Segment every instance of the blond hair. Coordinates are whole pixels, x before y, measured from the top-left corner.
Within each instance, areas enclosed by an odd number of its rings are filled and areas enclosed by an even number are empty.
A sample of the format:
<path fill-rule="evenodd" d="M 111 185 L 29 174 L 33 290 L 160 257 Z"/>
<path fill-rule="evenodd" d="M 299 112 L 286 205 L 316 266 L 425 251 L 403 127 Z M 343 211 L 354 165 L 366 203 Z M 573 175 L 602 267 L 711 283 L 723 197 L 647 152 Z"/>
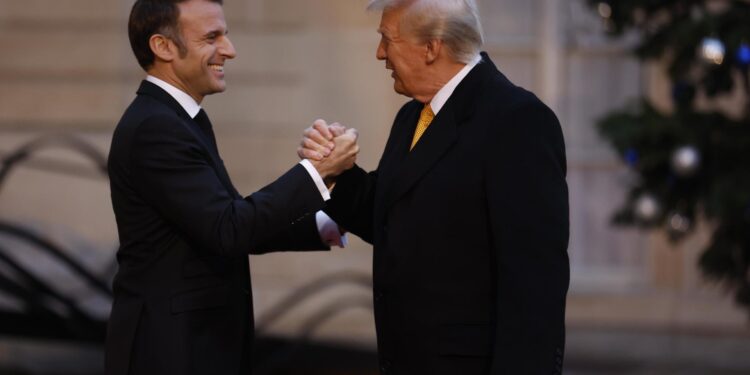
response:
<path fill-rule="evenodd" d="M 422 43 L 432 40 L 441 40 L 448 49 L 450 56 L 458 62 L 468 63 L 480 52 L 484 41 L 481 24 L 478 13 L 478 8 L 475 0 L 371 0 L 366 9 L 372 11 L 385 10 L 404 6 L 407 10 L 401 20 L 401 29 L 412 34 Z"/>

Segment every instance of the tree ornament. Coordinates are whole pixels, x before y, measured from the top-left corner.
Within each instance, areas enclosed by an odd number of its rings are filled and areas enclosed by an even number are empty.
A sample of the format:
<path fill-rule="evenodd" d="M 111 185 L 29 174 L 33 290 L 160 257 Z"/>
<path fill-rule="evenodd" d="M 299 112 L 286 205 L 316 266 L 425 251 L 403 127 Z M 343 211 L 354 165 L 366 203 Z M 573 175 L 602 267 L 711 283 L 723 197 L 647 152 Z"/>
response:
<path fill-rule="evenodd" d="M 602 18 L 606 19 L 610 19 L 612 16 L 612 9 L 610 4 L 604 1 L 598 3 L 597 8 L 599 14 Z"/>
<path fill-rule="evenodd" d="M 741 43 L 737 51 L 736 59 L 740 65 L 746 66 L 750 65 L 750 46 L 746 43 Z"/>
<path fill-rule="evenodd" d="M 690 219 L 686 216 L 678 212 L 674 212 L 669 215 L 667 223 L 667 230 L 670 236 L 674 239 L 678 239 L 686 235 L 690 229 L 691 225 Z"/>
<path fill-rule="evenodd" d="M 714 37 L 707 37 L 702 40 L 700 48 L 701 54 L 702 59 L 706 62 L 710 64 L 720 65 L 723 63 L 725 55 L 725 48 L 724 43 L 720 40 Z"/>
<path fill-rule="evenodd" d="M 639 158 L 639 154 L 637 150 L 633 148 L 629 148 L 625 153 L 624 155 L 624 159 L 628 166 L 633 167 L 637 165 Z"/>
<path fill-rule="evenodd" d="M 676 174 L 682 177 L 689 177 L 694 175 L 697 171 L 700 165 L 701 158 L 700 153 L 696 148 L 690 145 L 686 145 L 679 148 L 672 153 L 671 164 L 672 168 Z"/>
<path fill-rule="evenodd" d="M 651 223 L 657 220 L 661 212 L 661 206 L 656 197 L 649 193 L 644 193 L 635 200 L 634 207 L 634 212 L 637 219 L 644 223 Z"/>

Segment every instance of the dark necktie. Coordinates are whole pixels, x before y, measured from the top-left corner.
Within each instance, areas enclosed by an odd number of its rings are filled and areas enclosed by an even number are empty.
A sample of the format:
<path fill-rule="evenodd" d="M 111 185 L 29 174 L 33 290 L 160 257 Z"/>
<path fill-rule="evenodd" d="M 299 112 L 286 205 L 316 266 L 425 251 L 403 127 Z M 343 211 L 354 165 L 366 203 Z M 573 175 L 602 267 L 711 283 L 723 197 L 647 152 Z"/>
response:
<path fill-rule="evenodd" d="M 206 113 L 202 108 L 195 117 L 194 120 L 199 126 L 201 130 L 204 134 L 210 141 L 211 146 L 213 147 L 215 152 L 218 152 L 215 136 L 212 127 L 211 123 Z"/>
<path fill-rule="evenodd" d="M 193 120 L 195 121 L 203 133 L 209 140 L 211 150 L 214 154 L 210 159 L 216 159 L 215 164 L 216 171 L 225 187 L 237 197 L 242 198 L 232 184 L 225 168 L 219 154 L 214 133 L 212 129 L 211 123 L 205 111 L 202 108 Z"/>

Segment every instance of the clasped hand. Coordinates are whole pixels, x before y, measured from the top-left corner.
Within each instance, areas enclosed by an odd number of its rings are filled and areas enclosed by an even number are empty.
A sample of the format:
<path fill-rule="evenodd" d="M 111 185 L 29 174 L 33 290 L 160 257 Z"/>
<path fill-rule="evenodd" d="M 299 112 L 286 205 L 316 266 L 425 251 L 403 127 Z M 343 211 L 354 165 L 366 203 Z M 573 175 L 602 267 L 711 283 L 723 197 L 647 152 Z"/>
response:
<path fill-rule="evenodd" d="M 338 175 L 354 166 L 359 149 L 357 142 L 358 138 L 358 131 L 352 128 L 348 129 L 339 123 L 328 124 L 323 120 L 319 119 L 303 132 L 303 138 L 298 149 L 298 156 L 303 159 L 308 159 L 313 165 L 329 187 Z"/>

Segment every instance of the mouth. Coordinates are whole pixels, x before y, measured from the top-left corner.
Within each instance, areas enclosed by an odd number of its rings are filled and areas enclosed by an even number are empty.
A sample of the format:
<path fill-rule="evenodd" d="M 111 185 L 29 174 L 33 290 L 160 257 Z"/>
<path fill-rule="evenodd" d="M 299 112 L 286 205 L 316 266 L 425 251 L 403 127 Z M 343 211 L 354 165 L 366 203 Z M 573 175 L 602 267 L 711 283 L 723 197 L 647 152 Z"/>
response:
<path fill-rule="evenodd" d="M 212 70 L 219 73 L 224 73 L 224 66 L 219 64 L 209 64 L 208 67 Z"/>

